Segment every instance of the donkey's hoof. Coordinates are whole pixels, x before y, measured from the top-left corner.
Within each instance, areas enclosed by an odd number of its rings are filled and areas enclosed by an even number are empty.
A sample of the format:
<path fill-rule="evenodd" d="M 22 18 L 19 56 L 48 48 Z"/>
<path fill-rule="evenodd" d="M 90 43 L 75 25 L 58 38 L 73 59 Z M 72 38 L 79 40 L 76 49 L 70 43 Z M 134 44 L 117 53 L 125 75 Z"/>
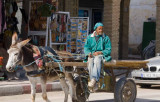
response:
<path fill-rule="evenodd" d="M 72 102 L 79 102 L 75 99 L 72 99 Z"/>

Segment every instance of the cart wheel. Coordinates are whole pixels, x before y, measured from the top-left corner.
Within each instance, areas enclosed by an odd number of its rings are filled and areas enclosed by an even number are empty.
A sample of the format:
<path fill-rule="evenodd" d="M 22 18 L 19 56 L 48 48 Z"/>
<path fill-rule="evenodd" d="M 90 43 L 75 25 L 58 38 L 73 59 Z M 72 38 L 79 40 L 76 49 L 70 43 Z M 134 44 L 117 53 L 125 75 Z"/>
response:
<path fill-rule="evenodd" d="M 116 82 L 114 93 L 114 96 L 115 102 L 134 102 L 136 98 L 137 91 L 135 82 L 133 80 L 124 78 L 120 78 L 122 79 L 118 80 L 118 82 Z"/>
<path fill-rule="evenodd" d="M 88 88 L 88 78 L 81 77 L 81 81 L 80 78 L 80 76 L 78 81 L 77 79 L 76 93 L 77 94 L 78 102 L 86 102 L 86 101 L 88 98 L 90 94 L 90 92 Z"/>

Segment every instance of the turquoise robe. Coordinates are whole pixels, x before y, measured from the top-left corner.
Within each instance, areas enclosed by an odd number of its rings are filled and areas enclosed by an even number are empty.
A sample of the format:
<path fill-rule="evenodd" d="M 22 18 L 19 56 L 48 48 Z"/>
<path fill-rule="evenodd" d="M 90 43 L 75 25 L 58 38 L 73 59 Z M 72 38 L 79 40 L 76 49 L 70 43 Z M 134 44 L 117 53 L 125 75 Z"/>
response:
<path fill-rule="evenodd" d="M 105 57 L 105 61 L 107 61 L 107 62 L 111 60 L 111 54 L 110 56 L 111 52 L 111 42 L 108 36 L 104 34 L 105 35 L 100 35 L 98 40 L 97 42 L 94 36 L 94 34 L 90 34 L 87 38 L 84 46 L 84 50 L 85 56 L 86 56 L 84 61 L 86 62 L 88 59 L 88 57 L 89 53 L 94 54 L 92 53 L 101 51 L 103 54 L 104 59 Z"/>

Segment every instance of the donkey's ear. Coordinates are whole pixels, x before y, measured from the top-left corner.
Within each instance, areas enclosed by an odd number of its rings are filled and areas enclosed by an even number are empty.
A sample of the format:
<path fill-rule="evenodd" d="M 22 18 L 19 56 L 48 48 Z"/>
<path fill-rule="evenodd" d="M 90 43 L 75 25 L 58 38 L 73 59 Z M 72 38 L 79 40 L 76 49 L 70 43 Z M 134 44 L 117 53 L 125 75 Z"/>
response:
<path fill-rule="evenodd" d="M 16 32 L 15 31 L 12 37 L 12 46 L 14 43 L 15 45 L 18 40 L 18 36 Z"/>
<path fill-rule="evenodd" d="M 22 41 L 17 44 L 18 47 L 21 48 L 27 44 L 31 39 L 27 39 L 23 41 Z"/>

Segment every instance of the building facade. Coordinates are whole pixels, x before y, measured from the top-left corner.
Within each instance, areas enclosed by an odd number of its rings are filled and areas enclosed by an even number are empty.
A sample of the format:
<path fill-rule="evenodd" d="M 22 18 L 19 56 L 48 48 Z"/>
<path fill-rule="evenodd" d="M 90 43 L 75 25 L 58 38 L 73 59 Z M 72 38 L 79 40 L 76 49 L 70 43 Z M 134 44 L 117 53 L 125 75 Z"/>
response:
<path fill-rule="evenodd" d="M 110 37 L 112 45 L 112 52 L 111 54 L 113 59 L 126 59 L 128 55 L 128 39 L 129 21 L 129 8 L 130 0 L 78 0 L 80 1 L 74 0 L 65 0 L 65 2 L 69 3 L 71 3 L 64 6 L 71 5 L 68 7 L 72 7 L 73 4 L 78 5 L 79 5 L 78 8 L 76 6 L 76 9 L 70 9 L 66 7 L 65 11 L 69 11 L 71 14 L 71 16 L 78 16 L 77 11 L 80 8 L 90 8 L 93 10 L 91 11 L 92 13 L 94 9 L 98 9 L 102 10 L 102 21 L 104 25 L 104 32 Z M 91 30 L 94 24 L 90 24 L 90 25 Z M 93 17 L 93 12 L 91 16 Z M 89 22 L 93 22 L 93 20 Z M 121 26 L 121 30 L 120 28 Z M 78 4 L 75 4 L 76 3 Z"/>
<path fill-rule="evenodd" d="M 66 11 L 70 12 L 71 17 L 77 17 L 80 9 L 85 9 L 90 8 L 92 9 L 87 9 L 91 11 L 89 12 L 94 12 L 94 9 L 99 10 L 98 12 L 100 12 L 101 9 L 102 11 L 102 21 L 104 25 L 104 32 L 110 37 L 112 45 L 112 51 L 111 55 L 113 59 L 127 59 L 128 57 L 128 53 L 129 35 L 129 16 L 130 10 L 129 12 L 130 4 L 130 0 L 59 0 L 59 10 L 62 11 Z M 156 3 L 157 7 L 156 9 L 157 14 L 156 26 L 157 24 L 156 33 L 156 53 L 160 52 L 160 0 L 157 0 Z M 28 10 L 27 6 L 29 1 L 30 0 L 24 0 L 23 5 L 26 5 L 22 7 L 26 10 Z M 90 23 L 90 28 L 94 27 L 92 26 L 94 25 Z M 90 14 L 93 18 L 93 13 L 91 14 Z M 91 19 L 92 21 L 89 22 L 93 22 L 93 20 L 94 19 Z M 22 25 L 22 26 L 24 30 L 24 25 Z M 94 5 L 97 4 L 97 6 Z"/>

